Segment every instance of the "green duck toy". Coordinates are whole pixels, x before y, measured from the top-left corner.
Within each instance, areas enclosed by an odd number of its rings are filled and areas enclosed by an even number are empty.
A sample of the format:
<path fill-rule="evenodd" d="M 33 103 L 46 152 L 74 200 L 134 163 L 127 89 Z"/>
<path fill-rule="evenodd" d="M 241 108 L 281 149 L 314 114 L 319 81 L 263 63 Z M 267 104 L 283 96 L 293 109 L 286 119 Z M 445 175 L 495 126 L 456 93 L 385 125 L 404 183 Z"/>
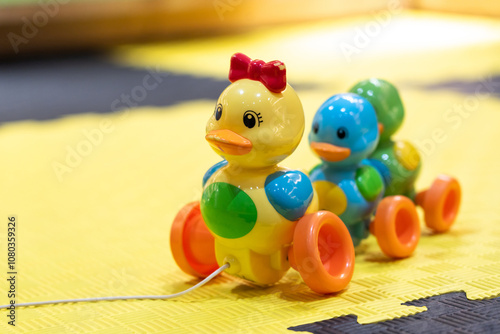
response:
<path fill-rule="evenodd" d="M 461 195 L 461 188 L 457 179 L 443 174 L 437 177 L 429 189 L 417 193 L 415 189 L 415 183 L 421 168 L 421 157 L 416 148 L 409 141 L 397 140 L 392 138 L 403 122 L 405 113 L 403 104 L 399 93 L 395 86 L 386 80 L 372 78 L 367 80 L 360 81 L 351 88 L 350 92 L 358 94 L 368 100 L 375 109 L 379 123 L 380 137 L 379 144 L 368 160 L 371 165 L 378 169 L 384 180 L 385 186 L 385 192 L 384 196 L 401 195 L 407 196 L 424 209 L 424 213 L 426 225 L 436 232 L 445 232 L 453 225 L 460 207 Z"/>

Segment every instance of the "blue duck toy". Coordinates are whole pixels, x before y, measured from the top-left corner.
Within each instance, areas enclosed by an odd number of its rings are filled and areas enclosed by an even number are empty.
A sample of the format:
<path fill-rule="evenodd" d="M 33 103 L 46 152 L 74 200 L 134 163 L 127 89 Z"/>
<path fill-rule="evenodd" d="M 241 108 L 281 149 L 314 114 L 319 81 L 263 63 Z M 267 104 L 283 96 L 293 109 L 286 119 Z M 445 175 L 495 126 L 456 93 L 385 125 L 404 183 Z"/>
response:
<path fill-rule="evenodd" d="M 387 197 L 381 204 L 385 189 L 382 176 L 377 169 L 362 162 L 373 153 L 379 143 L 379 127 L 375 110 L 367 99 L 352 93 L 345 93 L 332 96 L 321 105 L 315 115 L 309 137 L 310 147 L 322 161 L 310 171 L 310 176 L 318 196 L 320 210 L 327 210 L 337 214 L 348 228 L 355 246 L 368 236 L 370 230 L 375 234 L 383 252 L 392 257 L 406 257 L 412 253 L 418 241 L 420 233 L 415 207 L 410 200 L 402 196 Z M 373 220 L 376 208 L 378 213 Z"/>

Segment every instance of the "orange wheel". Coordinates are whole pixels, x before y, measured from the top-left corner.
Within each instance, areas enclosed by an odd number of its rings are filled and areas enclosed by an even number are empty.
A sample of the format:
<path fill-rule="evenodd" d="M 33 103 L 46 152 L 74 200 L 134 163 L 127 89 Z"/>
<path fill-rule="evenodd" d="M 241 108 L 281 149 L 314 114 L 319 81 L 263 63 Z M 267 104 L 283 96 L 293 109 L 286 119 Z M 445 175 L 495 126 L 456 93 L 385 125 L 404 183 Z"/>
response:
<path fill-rule="evenodd" d="M 425 222 L 428 227 L 437 232 L 444 232 L 450 229 L 455 220 L 459 210 L 461 199 L 461 188 L 459 183 L 455 178 L 445 175 L 439 175 L 428 190 L 418 193 L 416 199 L 416 203 L 424 208 Z"/>
<path fill-rule="evenodd" d="M 215 255 L 214 242 L 214 238 L 205 224 L 201 215 L 199 202 L 194 202 L 184 206 L 178 213 L 173 222 L 171 230 L 170 241 L 170 246 L 174 259 L 179 267 L 185 272 L 191 275 L 199 277 L 206 277 L 218 268 L 218 266 Z"/>
<path fill-rule="evenodd" d="M 322 294 L 337 292 L 345 288 L 351 280 L 353 274 L 355 257 L 354 248 L 350 235 L 346 227 L 339 217 L 332 213 L 327 211 L 320 211 L 305 216 L 299 220 L 294 232 L 293 245 L 290 249 L 289 254 L 289 260 L 291 264 L 300 274 L 306 284 L 315 292 Z"/>
<path fill-rule="evenodd" d="M 410 256 L 413 252 L 417 245 L 420 237 L 420 227 L 418 215 L 414 203 L 408 198 L 404 196 L 390 196 L 383 199 L 378 205 L 373 223 L 372 230 L 382 251 L 388 256 L 396 258 L 402 258 Z"/>

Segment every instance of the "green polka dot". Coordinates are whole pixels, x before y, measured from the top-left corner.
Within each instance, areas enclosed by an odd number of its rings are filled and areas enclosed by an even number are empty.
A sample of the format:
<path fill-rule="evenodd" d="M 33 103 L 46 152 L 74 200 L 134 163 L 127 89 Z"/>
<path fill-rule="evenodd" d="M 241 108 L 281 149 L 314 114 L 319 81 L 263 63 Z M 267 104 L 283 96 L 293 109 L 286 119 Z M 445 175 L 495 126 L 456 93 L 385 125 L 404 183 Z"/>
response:
<path fill-rule="evenodd" d="M 201 202 L 201 211 L 204 219 L 209 229 L 218 236 L 231 239 L 242 237 L 249 233 L 253 228 L 257 220 L 257 209 L 251 198 L 243 191 L 237 187 L 227 183 L 221 182 L 211 183 L 204 191 Z"/>
<path fill-rule="evenodd" d="M 365 199 L 369 201 L 373 200 L 382 192 L 383 188 L 383 181 L 379 173 L 373 167 L 369 166 L 362 166 L 356 170 L 356 175 L 355 177 L 358 188 Z"/>

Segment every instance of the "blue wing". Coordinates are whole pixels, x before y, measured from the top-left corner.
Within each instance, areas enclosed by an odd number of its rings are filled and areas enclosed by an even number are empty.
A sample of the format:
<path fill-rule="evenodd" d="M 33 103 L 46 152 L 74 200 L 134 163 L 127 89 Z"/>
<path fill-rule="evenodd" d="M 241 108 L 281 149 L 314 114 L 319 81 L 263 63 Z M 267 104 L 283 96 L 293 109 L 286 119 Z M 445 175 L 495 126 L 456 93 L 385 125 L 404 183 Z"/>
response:
<path fill-rule="evenodd" d="M 267 176 L 265 184 L 265 191 L 268 199 L 278 213 L 288 220 L 295 221 L 302 217 L 305 213 L 313 197 L 313 189 L 312 184 L 308 177 L 303 173 L 299 171 L 279 171 Z"/>
<path fill-rule="evenodd" d="M 228 162 L 225 160 L 222 161 L 214 165 L 210 168 L 208 170 L 205 174 L 203 178 L 202 185 L 204 187 L 209 178 L 218 170 L 226 165 L 227 165 Z"/>

